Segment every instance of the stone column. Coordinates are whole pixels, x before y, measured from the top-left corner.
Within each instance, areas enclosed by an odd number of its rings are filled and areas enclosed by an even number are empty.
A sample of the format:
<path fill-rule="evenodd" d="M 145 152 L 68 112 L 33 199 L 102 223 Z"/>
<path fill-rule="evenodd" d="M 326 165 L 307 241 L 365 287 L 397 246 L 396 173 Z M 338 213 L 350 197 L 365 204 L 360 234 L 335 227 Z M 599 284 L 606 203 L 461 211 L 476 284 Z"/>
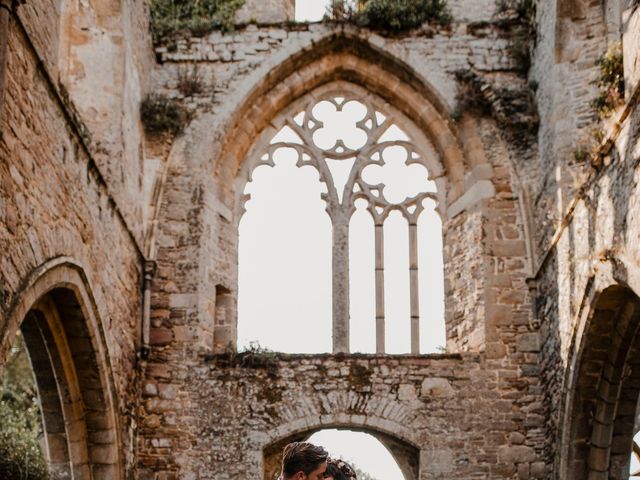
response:
<path fill-rule="evenodd" d="M 333 263 L 333 353 L 349 353 L 349 307 L 349 219 L 348 212 L 337 208 L 333 218 L 333 253 L 332 257 Z"/>
<path fill-rule="evenodd" d="M 418 266 L 417 241 L 417 225 L 415 221 L 410 221 L 409 226 L 409 257 L 410 280 L 410 305 L 411 327 L 411 354 L 420 354 L 419 310 Z"/>
<path fill-rule="evenodd" d="M 380 354 L 385 353 L 385 315 L 384 292 L 384 234 L 382 220 L 375 223 L 375 279 L 376 313 L 376 353 Z"/>

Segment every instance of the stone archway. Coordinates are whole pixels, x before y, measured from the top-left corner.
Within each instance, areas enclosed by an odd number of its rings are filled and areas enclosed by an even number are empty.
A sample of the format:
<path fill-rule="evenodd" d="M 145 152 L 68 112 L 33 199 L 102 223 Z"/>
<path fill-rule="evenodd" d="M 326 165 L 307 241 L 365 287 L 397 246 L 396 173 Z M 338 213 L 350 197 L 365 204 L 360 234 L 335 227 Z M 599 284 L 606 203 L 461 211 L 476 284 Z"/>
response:
<path fill-rule="evenodd" d="M 88 285 L 80 267 L 69 259 L 61 258 L 47 263 L 34 272 L 4 322 L 2 352 L 8 350 L 17 330 L 21 330 L 33 369 L 41 407 L 45 440 L 45 454 L 54 478 L 94 479 L 123 479 L 119 448 L 119 437 L 108 364 L 102 331 Z"/>
<path fill-rule="evenodd" d="M 377 439 L 390 453 L 398 465 L 403 474 L 405 480 L 419 480 L 420 451 L 416 446 L 405 440 L 385 432 L 373 428 L 360 426 L 336 425 L 335 428 L 342 430 L 348 430 L 366 433 Z M 324 425 L 305 431 L 297 432 L 273 442 L 263 449 L 264 480 L 274 480 L 278 478 L 279 471 L 281 464 L 281 456 L 284 446 L 292 442 L 307 441 L 314 433 L 334 427 Z"/>
<path fill-rule="evenodd" d="M 640 395 L 640 307 L 640 298 L 630 289 L 621 285 L 613 285 L 602 291 L 595 301 L 586 324 L 580 345 L 577 346 L 575 368 L 569 385 L 570 399 L 565 419 L 567 457 L 564 461 L 562 477 L 572 480 L 587 479 L 627 479 L 629 475 L 629 462 L 632 449 L 637 402 Z"/>

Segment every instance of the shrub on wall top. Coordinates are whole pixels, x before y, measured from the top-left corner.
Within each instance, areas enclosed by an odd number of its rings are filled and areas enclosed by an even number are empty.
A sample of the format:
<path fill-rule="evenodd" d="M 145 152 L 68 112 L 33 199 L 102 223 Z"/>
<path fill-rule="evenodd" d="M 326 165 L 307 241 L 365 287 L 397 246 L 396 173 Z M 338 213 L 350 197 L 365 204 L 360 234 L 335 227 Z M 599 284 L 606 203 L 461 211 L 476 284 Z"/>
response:
<path fill-rule="evenodd" d="M 360 11 L 359 18 L 362 25 L 372 28 L 397 32 L 404 31 L 419 27 L 426 22 L 433 22 L 445 25 L 451 22 L 451 16 L 447 8 L 446 0 L 368 0 Z"/>
<path fill-rule="evenodd" d="M 154 42 L 160 42 L 181 33 L 196 36 L 200 36 L 217 29 L 224 31 L 233 30 L 236 11 L 243 5 L 245 0 L 151 0 L 150 6 L 151 18 L 151 31 Z"/>
<path fill-rule="evenodd" d="M 354 2 L 350 0 L 333 0 L 328 13 L 328 19 L 352 22 L 376 30 L 398 33 L 412 30 L 428 22 L 448 25 L 451 21 L 451 16 L 445 0 L 358 0 Z"/>

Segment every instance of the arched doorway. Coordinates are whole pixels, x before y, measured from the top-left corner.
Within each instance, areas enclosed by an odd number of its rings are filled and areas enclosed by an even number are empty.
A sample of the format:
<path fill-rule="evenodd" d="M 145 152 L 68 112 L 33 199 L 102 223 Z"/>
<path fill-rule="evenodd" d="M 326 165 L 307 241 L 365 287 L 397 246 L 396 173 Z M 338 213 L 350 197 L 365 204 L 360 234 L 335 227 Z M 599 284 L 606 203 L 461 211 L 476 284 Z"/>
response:
<path fill-rule="evenodd" d="M 630 475 L 630 461 L 633 451 L 637 406 L 640 393 L 640 336 L 638 332 L 640 325 L 640 298 L 628 288 L 620 285 L 615 285 L 606 289 L 597 297 L 585 327 L 581 342 L 577 347 L 575 372 L 572 378 L 570 402 L 565 423 L 565 438 L 567 454 L 563 468 L 564 478 L 576 480 L 601 478 L 627 480 Z"/>
<path fill-rule="evenodd" d="M 73 266 L 61 262 L 37 277 L 14 308 L 4 332 L 3 351 L 18 338 L 22 339 L 28 355 L 35 382 L 43 429 L 42 450 L 53 478 L 94 479 L 105 478 L 122 479 L 117 426 L 108 379 L 108 365 L 103 354 L 100 328 L 81 272 Z"/>
<path fill-rule="evenodd" d="M 355 464 L 365 473 L 369 473 L 375 477 L 375 472 L 366 472 L 366 468 L 386 465 L 387 473 L 397 473 L 396 480 L 419 480 L 419 449 L 413 445 L 401 439 L 380 431 L 353 427 L 335 427 L 319 428 L 296 434 L 271 444 L 263 450 L 264 480 L 272 480 L 277 479 L 280 472 L 282 448 L 289 443 L 296 441 L 308 441 L 321 445 L 327 449 L 331 455 L 337 455 L 341 458 L 351 462 L 359 458 L 365 458 L 368 453 L 372 455 L 381 454 L 381 462 Z M 348 448 L 350 442 L 355 440 L 363 441 L 363 445 L 352 445 Z M 395 467 L 389 465 L 389 461 L 395 462 Z M 366 448 L 374 450 L 367 452 Z M 385 480 L 386 476 L 379 479 Z"/>

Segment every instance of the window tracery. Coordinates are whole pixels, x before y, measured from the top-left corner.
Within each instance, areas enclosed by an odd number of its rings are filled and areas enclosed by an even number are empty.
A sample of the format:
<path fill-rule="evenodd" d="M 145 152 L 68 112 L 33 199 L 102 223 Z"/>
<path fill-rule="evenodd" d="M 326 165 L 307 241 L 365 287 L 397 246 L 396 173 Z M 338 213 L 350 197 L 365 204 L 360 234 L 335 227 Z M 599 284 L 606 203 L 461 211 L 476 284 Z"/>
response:
<path fill-rule="evenodd" d="M 376 349 L 378 353 L 385 353 L 385 298 L 384 223 L 393 212 L 402 216 L 408 224 L 410 326 L 411 334 L 411 353 L 417 354 L 420 350 L 420 327 L 418 269 L 418 220 L 425 208 L 433 207 L 437 199 L 435 182 L 429 179 L 427 155 L 400 126 L 393 113 L 374 97 L 336 89 L 307 97 L 304 104 L 293 110 L 277 124 L 278 130 L 269 143 L 256 151 L 253 160 L 249 162 L 248 178 L 251 183 L 253 170 L 261 166 L 275 167 L 275 159 L 286 150 L 288 156 L 295 155 L 297 167 L 313 167 L 325 188 L 321 195 L 332 224 L 333 351 L 338 352 L 349 352 L 349 312 L 350 307 L 349 284 L 349 233 L 351 216 L 364 205 L 374 221 Z M 251 197 L 244 193 L 243 204 Z"/>

